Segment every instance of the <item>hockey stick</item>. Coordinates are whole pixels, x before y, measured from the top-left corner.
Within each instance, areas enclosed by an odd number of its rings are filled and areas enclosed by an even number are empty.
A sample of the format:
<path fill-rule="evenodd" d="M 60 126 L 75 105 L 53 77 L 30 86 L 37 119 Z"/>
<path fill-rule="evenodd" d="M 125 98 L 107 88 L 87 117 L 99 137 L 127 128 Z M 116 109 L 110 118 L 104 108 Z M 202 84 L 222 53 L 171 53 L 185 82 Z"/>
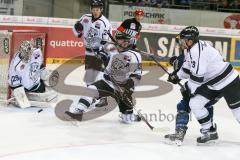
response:
<path fill-rule="evenodd" d="M 159 62 L 156 58 L 157 57 L 152 54 L 149 54 L 143 51 L 137 51 L 143 56 L 145 56 L 151 58 L 162 70 L 170 76 L 170 74 Z M 183 89 L 185 88 L 180 82 L 176 83 Z"/>

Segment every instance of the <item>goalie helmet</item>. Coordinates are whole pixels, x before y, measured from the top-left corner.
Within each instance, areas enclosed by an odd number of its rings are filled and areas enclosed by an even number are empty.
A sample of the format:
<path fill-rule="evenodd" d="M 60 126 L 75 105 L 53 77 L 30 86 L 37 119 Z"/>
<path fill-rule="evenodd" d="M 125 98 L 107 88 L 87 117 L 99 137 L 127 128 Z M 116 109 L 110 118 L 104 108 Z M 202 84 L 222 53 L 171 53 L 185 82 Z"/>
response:
<path fill-rule="evenodd" d="M 32 53 L 33 49 L 33 47 L 32 42 L 28 41 L 23 41 L 19 48 L 20 56 L 20 57 L 24 62 L 28 62 Z"/>
<path fill-rule="evenodd" d="M 126 50 L 132 48 L 132 47 L 134 44 L 134 37 L 131 36 L 131 35 L 121 31 L 116 31 L 115 35 L 115 39 L 117 43 L 117 46 L 124 50 Z"/>

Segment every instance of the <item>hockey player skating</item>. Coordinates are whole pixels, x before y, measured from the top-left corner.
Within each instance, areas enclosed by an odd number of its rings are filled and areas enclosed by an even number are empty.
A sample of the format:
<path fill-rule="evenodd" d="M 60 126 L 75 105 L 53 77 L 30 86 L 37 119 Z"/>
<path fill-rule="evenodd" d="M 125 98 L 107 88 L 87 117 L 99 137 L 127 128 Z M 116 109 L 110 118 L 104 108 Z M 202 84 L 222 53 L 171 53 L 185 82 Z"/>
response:
<path fill-rule="evenodd" d="M 97 57 L 96 54 L 99 50 L 101 46 L 105 44 L 109 39 L 109 35 L 107 34 L 112 34 L 111 26 L 110 23 L 107 18 L 103 15 L 102 16 L 103 6 L 103 2 L 100 0 L 93 0 L 91 4 L 91 14 L 86 14 L 81 17 L 76 23 L 73 28 L 73 32 L 75 36 L 79 38 L 83 37 L 84 45 L 86 50 L 85 53 L 85 71 L 84 80 L 87 85 L 89 85 L 94 82 L 95 82 L 97 76 L 102 70 L 103 61 Z M 99 107 L 103 106 L 108 104 L 107 103 L 106 98 L 102 98 L 98 104 L 96 105 Z"/>
<path fill-rule="evenodd" d="M 199 39 L 199 33 L 197 28 L 193 26 L 189 26 L 182 30 L 180 34 L 179 44 L 182 49 L 185 49 L 185 53 L 184 53 L 186 57 L 182 67 L 178 72 L 169 76 L 169 81 L 176 83 L 183 79 L 189 78 L 188 85 L 190 90 L 191 96 L 189 103 L 190 108 L 200 124 L 202 128 L 201 130 L 202 136 L 197 138 L 197 143 L 205 143 L 216 139 L 216 127 L 212 125 L 211 117 L 207 109 L 204 107 L 215 95 L 220 94 L 223 96 L 236 119 L 240 124 L 240 81 L 239 76 L 237 71 L 233 69 L 232 65 L 224 60 L 218 51 L 207 43 Z"/>
<path fill-rule="evenodd" d="M 184 88 L 180 89 L 182 95 L 182 99 L 181 100 L 177 105 L 177 111 L 175 129 L 175 133 L 165 135 L 164 137 L 167 141 L 168 144 L 175 144 L 179 146 L 182 145 L 186 132 L 188 128 L 187 126 L 188 124 L 191 110 L 189 106 L 189 102 L 190 98 L 191 95 L 186 81 Z M 171 58 L 170 59 L 170 64 L 174 67 L 174 71 L 175 73 L 179 71 L 183 64 L 185 58 L 184 54 L 181 54 L 181 55 L 177 57 L 175 56 Z M 215 97 L 204 106 L 208 111 L 213 125 L 213 106 L 221 97 L 221 95 L 216 95 L 216 97 Z M 218 136 L 219 135 L 216 135 L 216 139 Z"/>
<path fill-rule="evenodd" d="M 117 32 L 118 31 L 124 32 L 132 36 L 133 38 L 134 36 L 135 41 L 133 47 L 134 50 L 136 47 L 137 40 L 140 38 L 140 34 L 142 27 L 141 23 L 140 23 L 144 17 L 144 11 L 141 9 L 136 9 L 134 13 L 134 18 L 124 20 L 121 25 L 117 28 Z"/>
<path fill-rule="evenodd" d="M 8 78 L 8 82 L 13 94 L 13 96 L 16 101 L 16 105 L 22 108 L 26 108 L 32 106 L 33 104 L 30 103 L 30 101 L 43 102 L 50 102 L 57 99 L 57 95 L 53 90 L 46 89 L 46 85 L 50 87 L 56 85 L 59 77 L 58 73 L 55 71 L 47 70 L 43 65 L 43 57 L 42 53 L 40 49 L 33 48 L 32 41 L 23 41 L 18 51 L 11 61 L 9 69 Z M 34 103 L 34 104 L 35 107 L 38 104 Z M 41 107 L 40 105 L 36 107 Z"/>
<path fill-rule="evenodd" d="M 97 81 L 88 86 L 88 91 L 90 95 L 89 97 L 80 97 L 78 101 L 74 102 L 71 106 L 69 111 L 66 112 L 69 116 L 75 119 L 81 119 L 82 113 L 91 110 L 93 106 L 92 105 L 94 98 L 99 98 L 109 96 L 113 97 L 117 101 L 121 115 L 121 119 L 123 123 L 131 123 L 135 121 L 141 121 L 140 117 L 134 114 L 133 113 L 133 102 L 132 95 L 134 91 L 134 88 L 141 78 L 142 71 L 141 64 L 141 56 L 138 52 L 130 50 L 134 44 L 134 39 L 129 35 L 125 33 L 121 32 L 117 32 L 115 36 L 116 44 L 107 44 L 103 47 L 105 48 L 104 54 L 107 54 L 109 58 L 107 65 L 103 73 L 99 77 Z M 121 89 L 120 91 L 119 86 Z"/>

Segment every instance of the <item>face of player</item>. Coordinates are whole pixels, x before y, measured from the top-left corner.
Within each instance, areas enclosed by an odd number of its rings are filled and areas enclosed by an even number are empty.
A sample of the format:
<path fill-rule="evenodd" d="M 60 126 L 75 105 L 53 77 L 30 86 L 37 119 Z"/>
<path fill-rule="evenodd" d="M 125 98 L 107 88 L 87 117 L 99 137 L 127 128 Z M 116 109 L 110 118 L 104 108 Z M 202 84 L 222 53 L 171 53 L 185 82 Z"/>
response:
<path fill-rule="evenodd" d="M 180 39 L 179 38 L 178 43 L 179 46 L 182 50 L 190 48 L 192 46 L 193 42 L 192 40 Z"/>
<path fill-rule="evenodd" d="M 28 62 L 30 59 L 31 54 L 31 50 L 28 51 L 19 53 L 21 54 L 19 55 L 21 56 L 22 60 L 24 63 L 28 63 Z"/>
<path fill-rule="evenodd" d="M 135 17 L 136 21 L 141 22 L 143 20 L 144 16 L 140 15 L 135 15 Z"/>
<path fill-rule="evenodd" d="M 118 39 L 120 40 L 116 40 L 117 44 L 118 44 L 117 47 L 119 51 L 122 51 L 129 47 L 129 41 L 127 41 L 123 39 Z"/>
<path fill-rule="evenodd" d="M 102 9 L 98 7 L 93 7 L 95 8 L 91 8 L 91 12 L 94 18 L 99 18 L 101 16 L 102 10 Z"/>

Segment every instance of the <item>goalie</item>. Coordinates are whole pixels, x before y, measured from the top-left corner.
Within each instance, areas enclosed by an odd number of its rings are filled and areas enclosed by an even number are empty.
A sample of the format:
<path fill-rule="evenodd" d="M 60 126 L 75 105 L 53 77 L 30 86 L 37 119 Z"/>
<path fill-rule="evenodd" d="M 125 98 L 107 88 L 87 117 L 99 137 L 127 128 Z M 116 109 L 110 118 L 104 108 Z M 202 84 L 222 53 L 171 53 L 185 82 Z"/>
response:
<path fill-rule="evenodd" d="M 25 108 L 33 106 L 41 107 L 43 106 L 37 106 L 35 102 L 50 102 L 56 100 L 57 96 L 56 92 L 47 89 L 46 86 L 52 87 L 56 85 L 59 77 L 59 75 L 57 71 L 48 70 L 44 68 L 43 61 L 43 56 L 41 50 L 37 48 L 33 48 L 32 42 L 28 41 L 23 41 L 14 57 L 12 58 L 9 69 L 8 78 L 8 82 L 13 94 L 14 104 L 21 108 Z"/>

